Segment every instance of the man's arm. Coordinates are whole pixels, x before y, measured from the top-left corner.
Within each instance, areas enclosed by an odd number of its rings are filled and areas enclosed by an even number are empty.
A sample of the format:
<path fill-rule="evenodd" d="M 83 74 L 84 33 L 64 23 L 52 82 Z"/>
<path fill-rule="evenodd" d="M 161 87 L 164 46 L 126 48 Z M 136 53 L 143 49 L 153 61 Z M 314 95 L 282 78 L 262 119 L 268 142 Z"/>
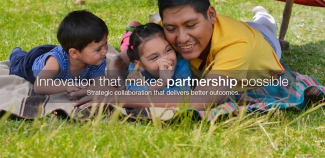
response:
<path fill-rule="evenodd" d="M 107 68 L 108 72 L 107 75 L 110 76 L 118 78 L 119 77 L 124 81 L 126 78 L 128 74 L 128 67 L 130 63 L 129 59 L 127 55 L 126 51 L 124 51 L 114 57 L 109 63 L 108 67 Z"/>
<path fill-rule="evenodd" d="M 198 85 L 193 91 L 188 93 L 192 94 L 197 93 L 194 95 L 176 95 L 178 94 L 172 95 L 156 95 L 152 93 L 151 95 L 120 95 L 106 96 L 108 97 L 102 96 L 88 96 L 83 98 L 76 102 L 75 106 L 79 106 L 82 105 L 81 108 L 85 107 L 92 103 L 102 103 L 117 104 L 122 103 L 124 107 L 131 107 L 136 108 L 151 107 L 152 105 L 156 107 L 176 107 L 183 103 L 187 104 L 190 108 L 194 108 L 200 110 L 207 109 L 205 108 L 216 106 L 226 99 L 227 95 L 225 95 L 227 93 L 222 93 L 223 95 L 210 95 L 210 91 L 231 91 L 231 87 L 227 85 L 217 86 L 208 86 Z M 225 76 L 215 75 L 206 75 L 208 76 L 204 79 L 208 82 L 210 78 L 210 85 L 212 84 L 211 79 L 219 79 L 219 77 L 226 80 L 227 78 Z M 120 90 L 116 88 L 112 87 L 100 87 L 104 90 L 108 90 L 113 91 L 113 94 Z M 97 101 L 93 101 L 93 98 L 96 98 Z M 91 102 L 87 104 L 83 104 L 88 102 L 91 101 Z"/>
<path fill-rule="evenodd" d="M 189 92 L 190 95 L 179 95 L 175 94 L 171 95 L 156 95 L 144 96 L 146 95 L 132 97 L 128 96 L 117 96 L 113 99 L 111 103 L 123 103 L 125 107 L 133 107 L 138 108 L 147 107 L 151 107 L 153 102 L 153 106 L 158 107 L 176 107 L 182 104 L 182 103 L 186 103 L 189 107 L 194 109 L 203 110 L 209 107 L 213 107 L 218 105 L 226 99 L 227 95 L 210 95 L 211 91 L 215 92 L 216 91 L 231 91 L 231 88 L 228 86 L 211 86 L 213 84 L 210 81 L 209 86 L 198 85 L 194 90 Z M 209 75 L 204 79 L 207 81 L 210 79 L 219 79 L 219 76 L 220 75 Z M 226 77 L 220 76 L 222 80 L 223 79 L 227 79 Z M 225 92 L 221 94 L 226 94 Z"/>

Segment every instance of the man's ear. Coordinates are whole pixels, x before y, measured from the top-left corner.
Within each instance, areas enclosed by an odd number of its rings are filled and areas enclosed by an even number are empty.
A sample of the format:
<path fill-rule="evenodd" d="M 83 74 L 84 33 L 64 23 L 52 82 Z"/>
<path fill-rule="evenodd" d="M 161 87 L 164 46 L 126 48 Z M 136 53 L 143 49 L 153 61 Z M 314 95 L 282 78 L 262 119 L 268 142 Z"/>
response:
<path fill-rule="evenodd" d="M 135 64 L 137 69 L 137 66 L 140 70 L 141 71 L 145 71 L 144 67 L 143 66 L 139 60 L 134 60 L 134 64 Z"/>
<path fill-rule="evenodd" d="M 73 48 L 70 48 L 68 52 L 70 57 L 73 57 L 71 58 L 75 59 L 79 57 L 78 53 L 80 53 L 77 49 Z"/>
<path fill-rule="evenodd" d="M 208 18 L 211 22 L 213 25 L 216 21 L 217 16 L 216 18 L 217 14 L 215 8 L 213 6 L 209 6 L 208 10 L 207 11 L 207 16 Z"/>

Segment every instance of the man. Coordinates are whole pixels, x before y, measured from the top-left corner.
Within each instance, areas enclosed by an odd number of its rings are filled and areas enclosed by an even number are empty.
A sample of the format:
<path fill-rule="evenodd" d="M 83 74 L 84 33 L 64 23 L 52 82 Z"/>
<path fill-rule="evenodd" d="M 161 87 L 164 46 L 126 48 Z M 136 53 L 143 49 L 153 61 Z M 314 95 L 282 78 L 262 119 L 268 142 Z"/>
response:
<path fill-rule="evenodd" d="M 224 101 L 227 97 L 228 92 L 236 91 L 240 92 L 254 88 L 255 85 L 249 86 L 241 86 L 250 84 L 242 81 L 265 79 L 271 76 L 282 73 L 283 68 L 279 61 L 281 54 L 280 46 L 275 34 L 276 26 L 273 17 L 262 7 L 257 7 L 253 9 L 254 17 L 254 23 L 244 23 L 222 15 L 217 14 L 213 6 L 211 6 L 209 0 L 158 0 L 158 5 L 166 38 L 177 52 L 181 54 L 184 58 L 190 61 L 191 70 L 196 78 L 203 79 L 205 83 L 200 83 L 194 88 L 193 93 L 198 92 L 209 92 L 205 95 L 193 95 L 185 98 L 180 95 L 166 95 L 134 96 L 109 96 L 107 97 L 99 96 L 99 102 L 114 103 L 113 99 L 117 102 L 132 107 L 150 107 L 149 100 L 156 106 L 167 107 L 175 107 L 179 103 L 188 103 L 189 107 L 200 109 L 204 109 L 208 106 L 215 106 Z M 128 64 L 128 60 L 124 52 L 109 64 L 112 70 L 121 70 L 124 66 Z M 90 96 L 83 98 L 76 104 L 77 106 L 90 100 Z M 108 89 L 112 91 L 118 90 L 107 87 L 101 87 L 100 89 Z M 216 91 L 221 93 L 209 95 Z M 169 104 L 161 103 L 168 100 Z M 125 65 L 121 65 L 124 61 Z"/>

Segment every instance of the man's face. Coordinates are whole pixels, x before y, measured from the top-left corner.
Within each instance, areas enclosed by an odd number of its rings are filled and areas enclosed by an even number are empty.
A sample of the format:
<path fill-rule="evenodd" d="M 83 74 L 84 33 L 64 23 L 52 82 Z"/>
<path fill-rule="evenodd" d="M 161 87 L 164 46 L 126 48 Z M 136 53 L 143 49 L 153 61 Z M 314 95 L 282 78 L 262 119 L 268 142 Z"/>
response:
<path fill-rule="evenodd" d="M 182 6 L 178 7 L 167 8 L 163 12 L 163 22 L 164 32 L 167 39 L 177 52 L 179 52 L 184 58 L 188 60 L 197 59 L 200 55 L 205 49 L 208 45 L 212 36 L 213 29 L 213 25 L 216 21 L 216 13 L 214 7 L 210 6 L 207 12 L 207 20 L 202 14 L 197 12 L 190 6 Z"/>

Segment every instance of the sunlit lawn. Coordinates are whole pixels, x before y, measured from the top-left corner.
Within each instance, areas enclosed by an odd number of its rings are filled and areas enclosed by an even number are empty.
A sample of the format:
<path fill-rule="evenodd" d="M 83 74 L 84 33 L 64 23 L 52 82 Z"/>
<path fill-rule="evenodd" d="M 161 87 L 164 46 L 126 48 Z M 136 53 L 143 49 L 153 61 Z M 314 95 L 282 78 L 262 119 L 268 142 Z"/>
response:
<path fill-rule="evenodd" d="M 150 121 L 146 122 L 133 122 L 120 119 L 104 118 L 100 121 L 96 120 L 87 122 L 75 122 L 63 119 L 50 115 L 44 119 L 32 121 L 16 120 L 12 119 L 8 120 L 2 119 L 0 123 L 0 157 L 283 157 L 323 157 L 325 150 L 325 113 L 322 107 L 307 113 L 301 112 L 277 111 L 272 115 L 252 115 L 211 124 L 209 122 L 194 120 L 185 117 L 178 121 L 155 123 Z M 107 0 L 87 1 L 85 5 L 74 5 L 73 1 L 45 0 L 24 1 L 16 0 L 1 1 L 0 10 L 0 52 L 0 59 L 5 60 L 14 46 L 19 46 L 26 50 L 38 45 L 49 43 L 58 44 L 56 37 L 56 30 L 60 20 L 71 10 L 86 9 L 91 11 L 100 17 L 107 23 L 110 32 L 109 42 L 119 51 L 119 43 L 123 32 L 128 22 L 135 19 L 143 23 L 148 22 L 148 15 L 158 11 L 155 0 Z M 325 32 L 324 21 L 325 9 L 321 8 L 294 5 L 292 16 L 286 38 L 291 44 L 291 48 L 283 53 L 282 59 L 290 68 L 303 74 L 314 75 L 324 86 L 325 82 Z M 274 16 L 280 27 L 284 3 L 268 0 L 219 0 L 211 1 L 218 13 L 244 21 L 250 21 L 252 17 L 251 10 L 257 5 L 263 5 Z"/>

